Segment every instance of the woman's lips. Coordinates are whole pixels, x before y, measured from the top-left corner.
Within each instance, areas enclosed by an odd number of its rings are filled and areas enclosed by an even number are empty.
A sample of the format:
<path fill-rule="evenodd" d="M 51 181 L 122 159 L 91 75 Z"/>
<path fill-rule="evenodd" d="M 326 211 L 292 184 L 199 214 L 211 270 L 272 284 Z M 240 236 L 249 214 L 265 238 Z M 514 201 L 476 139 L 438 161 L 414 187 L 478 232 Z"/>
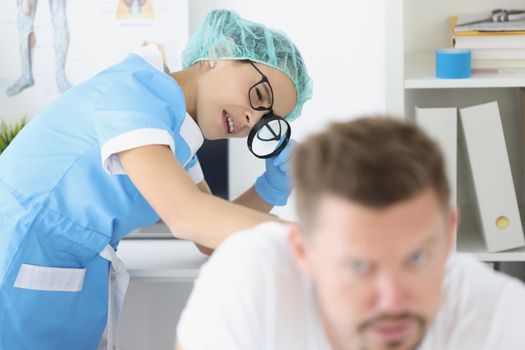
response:
<path fill-rule="evenodd" d="M 228 111 L 224 110 L 223 109 L 222 118 L 223 128 L 226 135 L 231 135 L 235 133 L 236 131 L 235 119 Z"/>
<path fill-rule="evenodd" d="M 229 128 L 228 124 L 226 111 L 223 110 L 222 114 L 222 118 L 223 130 L 225 135 L 229 135 Z"/>

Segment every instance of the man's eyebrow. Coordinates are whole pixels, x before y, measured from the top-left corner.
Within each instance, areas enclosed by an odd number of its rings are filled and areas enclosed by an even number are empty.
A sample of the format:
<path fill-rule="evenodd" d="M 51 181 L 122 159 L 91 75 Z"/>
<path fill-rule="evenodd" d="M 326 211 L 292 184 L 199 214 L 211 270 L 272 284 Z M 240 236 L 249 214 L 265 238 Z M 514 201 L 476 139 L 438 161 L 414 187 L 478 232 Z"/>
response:
<path fill-rule="evenodd" d="M 427 237 L 420 245 L 421 246 L 429 246 L 433 245 L 437 243 L 437 238 L 434 236 L 429 236 L 431 237 Z"/>
<path fill-rule="evenodd" d="M 342 256 L 338 259 L 340 262 L 345 263 L 356 261 L 366 261 L 371 263 L 375 262 L 373 260 L 364 256 L 359 255 L 359 252 L 350 252 L 352 253 L 347 253 Z M 418 250 L 419 249 L 429 247 L 435 245 L 438 241 L 437 237 L 435 236 L 431 236 L 426 238 L 418 244 L 417 243 L 416 248 L 412 249 L 410 254 L 414 251 Z"/>
<path fill-rule="evenodd" d="M 438 240 L 436 236 L 432 236 L 428 237 L 414 247 L 409 254 L 411 254 L 415 251 L 419 250 L 423 248 L 428 248 L 434 245 L 438 242 Z"/>
<path fill-rule="evenodd" d="M 346 253 L 341 256 L 337 259 L 340 263 L 350 263 L 358 261 L 363 261 L 368 262 L 373 264 L 374 260 L 370 258 L 365 256 L 359 255 L 359 252 L 352 252 L 350 253 Z"/>

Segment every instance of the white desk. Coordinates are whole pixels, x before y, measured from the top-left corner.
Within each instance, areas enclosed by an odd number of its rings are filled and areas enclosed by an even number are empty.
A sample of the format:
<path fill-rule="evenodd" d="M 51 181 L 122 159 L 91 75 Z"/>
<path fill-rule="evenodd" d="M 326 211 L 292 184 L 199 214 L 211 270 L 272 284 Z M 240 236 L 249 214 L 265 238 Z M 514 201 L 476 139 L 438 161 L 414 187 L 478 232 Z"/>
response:
<path fill-rule="evenodd" d="M 116 254 L 122 259 L 130 275 L 130 283 L 123 306 L 120 327 L 121 348 L 130 350 L 149 349 L 173 349 L 176 324 L 189 296 L 200 267 L 207 259 L 191 242 L 173 239 L 124 239 L 120 243 Z"/>
<path fill-rule="evenodd" d="M 124 262 L 132 280 L 168 282 L 191 282 L 195 279 L 202 264 L 207 260 L 207 256 L 200 253 L 193 243 L 188 241 L 172 239 L 131 239 L 127 240 L 123 240 L 119 243 L 117 254 Z"/>

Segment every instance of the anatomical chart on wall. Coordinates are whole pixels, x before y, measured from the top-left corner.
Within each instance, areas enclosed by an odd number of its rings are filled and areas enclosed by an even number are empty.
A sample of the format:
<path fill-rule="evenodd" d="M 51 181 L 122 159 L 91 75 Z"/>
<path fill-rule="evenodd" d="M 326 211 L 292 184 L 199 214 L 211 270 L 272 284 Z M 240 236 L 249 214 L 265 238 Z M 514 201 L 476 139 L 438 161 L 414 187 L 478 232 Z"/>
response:
<path fill-rule="evenodd" d="M 163 50 L 169 69 L 176 70 L 181 68 L 181 53 L 187 42 L 189 33 L 188 0 L 2 0 L 2 9 L 0 13 L 0 86 L 0 120 L 12 121 L 24 117 L 31 118 L 51 101 L 73 86 L 84 81 L 105 68 L 118 62 L 135 49 L 146 43 L 157 43 Z"/>

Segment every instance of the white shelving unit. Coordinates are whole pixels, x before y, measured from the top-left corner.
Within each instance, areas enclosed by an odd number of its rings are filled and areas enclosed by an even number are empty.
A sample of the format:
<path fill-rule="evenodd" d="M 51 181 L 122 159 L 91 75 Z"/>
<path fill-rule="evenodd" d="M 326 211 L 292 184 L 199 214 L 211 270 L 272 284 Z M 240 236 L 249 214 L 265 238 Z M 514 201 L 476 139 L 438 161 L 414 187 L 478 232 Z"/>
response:
<path fill-rule="evenodd" d="M 465 79 L 439 79 L 435 78 L 435 58 L 433 53 L 423 52 L 417 52 L 415 53 L 407 53 L 405 56 L 405 68 L 404 89 L 447 89 L 470 88 L 519 88 L 525 86 L 525 74 L 514 74 L 510 73 L 506 74 L 489 73 L 477 74 L 473 74 L 471 78 Z"/>
<path fill-rule="evenodd" d="M 525 6 L 524 0 L 489 0 L 485 1 L 473 0 L 443 0 L 439 1 L 421 0 L 385 0 L 386 14 L 386 109 L 389 114 L 413 120 L 415 107 L 454 107 L 461 108 L 493 101 L 498 101 L 522 222 L 525 217 L 525 161 L 525 74 L 475 74 L 469 79 L 448 80 L 435 78 L 435 50 L 452 46 L 448 24 L 449 17 L 454 15 L 478 13 L 488 13 L 495 8 L 520 9 Z M 504 252 L 492 253 L 487 252 L 478 220 L 470 171 L 465 157 L 462 132 L 458 130 L 458 178 L 456 186 L 461 219 L 456 244 L 457 251 L 472 253 L 480 260 L 490 262 L 525 261 L 525 247 Z"/>

